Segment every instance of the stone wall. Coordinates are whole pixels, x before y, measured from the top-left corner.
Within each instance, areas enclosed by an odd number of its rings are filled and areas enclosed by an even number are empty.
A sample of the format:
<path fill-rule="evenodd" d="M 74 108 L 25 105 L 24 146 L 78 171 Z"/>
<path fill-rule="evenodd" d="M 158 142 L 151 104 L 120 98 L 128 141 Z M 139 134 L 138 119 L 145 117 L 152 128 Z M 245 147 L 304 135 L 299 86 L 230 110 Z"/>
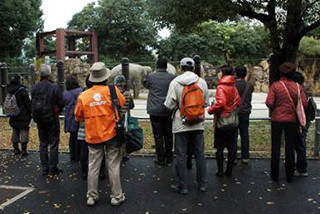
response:
<path fill-rule="evenodd" d="M 89 74 L 90 70 L 90 64 L 82 62 L 81 61 L 80 59 L 76 58 L 71 58 L 65 61 L 64 67 L 65 79 L 70 75 L 75 75 L 79 81 L 79 83 L 81 86 L 85 86 L 85 79 L 88 74 Z M 55 81 L 57 81 L 57 69 L 56 64 L 51 64 L 52 68 L 52 79 Z"/>
<path fill-rule="evenodd" d="M 296 62 L 296 66 L 298 67 L 298 71 L 302 73 L 305 78 L 305 83 L 306 89 L 308 94 L 311 94 L 315 96 L 320 96 L 320 81 L 319 77 L 320 69 L 320 58 L 308 58 L 305 56 L 300 55 L 299 57 L 298 55 Z"/>

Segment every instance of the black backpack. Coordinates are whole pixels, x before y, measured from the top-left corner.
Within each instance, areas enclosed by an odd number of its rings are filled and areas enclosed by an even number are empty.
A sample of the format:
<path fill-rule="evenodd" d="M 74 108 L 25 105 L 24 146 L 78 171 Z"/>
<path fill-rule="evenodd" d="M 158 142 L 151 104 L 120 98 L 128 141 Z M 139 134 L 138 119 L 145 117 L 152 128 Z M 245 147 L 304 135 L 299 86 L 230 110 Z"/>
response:
<path fill-rule="evenodd" d="M 317 106 L 313 98 L 311 96 L 308 100 L 308 103 L 306 111 L 306 116 L 307 121 L 312 121 L 314 120 L 316 116 Z"/>
<path fill-rule="evenodd" d="M 38 123 L 46 123 L 51 122 L 55 120 L 54 108 L 52 100 L 52 98 L 48 92 L 44 89 L 35 88 L 35 92 L 32 98 L 32 113 L 34 121 Z"/>

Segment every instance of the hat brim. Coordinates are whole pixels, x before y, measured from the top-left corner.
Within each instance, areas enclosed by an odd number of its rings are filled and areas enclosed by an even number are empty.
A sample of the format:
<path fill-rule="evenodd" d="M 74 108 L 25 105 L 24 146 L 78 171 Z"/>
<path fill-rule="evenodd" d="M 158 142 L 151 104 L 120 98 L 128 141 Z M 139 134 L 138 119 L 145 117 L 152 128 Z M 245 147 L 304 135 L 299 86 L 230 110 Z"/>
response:
<path fill-rule="evenodd" d="M 93 77 L 92 74 L 92 72 L 90 72 L 89 81 L 95 83 L 102 82 L 106 80 L 108 80 L 108 79 L 110 76 L 110 72 L 108 72 L 108 69 L 106 73 L 104 76 L 100 77 L 96 78 L 98 77 Z"/>

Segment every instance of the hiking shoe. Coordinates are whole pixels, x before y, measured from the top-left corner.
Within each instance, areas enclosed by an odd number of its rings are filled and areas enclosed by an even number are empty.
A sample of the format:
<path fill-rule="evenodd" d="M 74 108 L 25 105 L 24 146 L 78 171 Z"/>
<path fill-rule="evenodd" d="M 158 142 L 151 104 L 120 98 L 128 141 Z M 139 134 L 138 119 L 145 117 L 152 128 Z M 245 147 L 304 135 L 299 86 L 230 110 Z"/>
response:
<path fill-rule="evenodd" d="M 18 155 L 21 154 L 21 150 L 19 149 L 15 149 L 14 151 L 14 155 Z"/>
<path fill-rule="evenodd" d="M 49 171 L 49 175 L 52 176 L 53 176 L 63 173 L 63 170 L 60 168 L 56 167 L 53 171 Z"/>
<path fill-rule="evenodd" d="M 49 170 L 47 169 L 43 169 L 42 171 L 42 175 L 45 176 L 47 176 L 49 174 Z"/>
<path fill-rule="evenodd" d="M 248 164 L 249 163 L 249 159 L 243 159 L 240 161 L 244 164 Z"/>
<path fill-rule="evenodd" d="M 294 174 L 295 177 L 308 177 L 308 173 L 307 172 L 301 173 L 297 171 L 295 171 Z"/>
<path fill-rule="evenodd" d="M 111 199 L 111 205 L 114 206 L 118 206 L 125 201 L 125 194 L 123 193 L 120 198 L 117 198 L 112 196 Z"/>
<path fill-rule="evenodd" d="M 171 164 L 173 162 L 174 158 L 172 157 L 167 157 L 166 159 L 166 163 L 169 164 Z"/>
<path fill-rule="evenodd" d="M 95 205 L 95 201 L 94 198 L 90 197 L 87 199 L 87 206 L 94 206 Z"/>
<path fill-rule="evenodd" d="M 169 186 L 172 187 L 170 188 L 178 192 L 179 194 L 186 195 L 189 193 L 188 189 L 185 187 L 181 187 L 178 185 L 173 185 Z"/>
<path fill-rule="evenodd" d="M 199 186 L 198 190 L 200 191 L 198 192 L 204 192 L 202 193 L 207 192 L 207 186 Z"/>
<path fill-rule="evenodd" d="M 223 172 L 224 171 L 218 171 L 216 174 L 217 177 L 222 177 L 224 175 Z"/>

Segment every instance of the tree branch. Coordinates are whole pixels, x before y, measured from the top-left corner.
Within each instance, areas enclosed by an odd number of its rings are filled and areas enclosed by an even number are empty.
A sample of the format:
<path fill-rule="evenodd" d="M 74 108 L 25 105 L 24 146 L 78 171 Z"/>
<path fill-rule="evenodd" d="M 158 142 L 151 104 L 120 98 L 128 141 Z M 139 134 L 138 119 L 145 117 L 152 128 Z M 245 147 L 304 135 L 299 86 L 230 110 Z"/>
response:
<path fill-rule="evenodd" d="M 265 24 L 269 21 L 269 16 L 265 14 L 255 12 L 252 8 L 250 3 L 245 0 L 244 1 L 240 1 L 240 5 L 241 5 L 239 9 L 238 14 L 242 16 L 245 16 L 252 19 L 256 19 L 260 21 Z M 270 0 L 272 1 L 274 0 Z"/>
<path fill-rule="evenodd" d="M 318 20 L 308 26 L 303 28 L 300 33 L 301 34 L 299 34 L 301 38 L 308 32 L 313 30 L 320 26 L 320 17 Z"/>
<path fill-rule="evenodd" d="M 307 10 L 315 4 L 315 3 L 320 2 L 320 0 L 313 0 L 315 1 L 311 2 L 307 5 L 306 6 L 301 15 L 301 17 L 303 17 Z"/>

